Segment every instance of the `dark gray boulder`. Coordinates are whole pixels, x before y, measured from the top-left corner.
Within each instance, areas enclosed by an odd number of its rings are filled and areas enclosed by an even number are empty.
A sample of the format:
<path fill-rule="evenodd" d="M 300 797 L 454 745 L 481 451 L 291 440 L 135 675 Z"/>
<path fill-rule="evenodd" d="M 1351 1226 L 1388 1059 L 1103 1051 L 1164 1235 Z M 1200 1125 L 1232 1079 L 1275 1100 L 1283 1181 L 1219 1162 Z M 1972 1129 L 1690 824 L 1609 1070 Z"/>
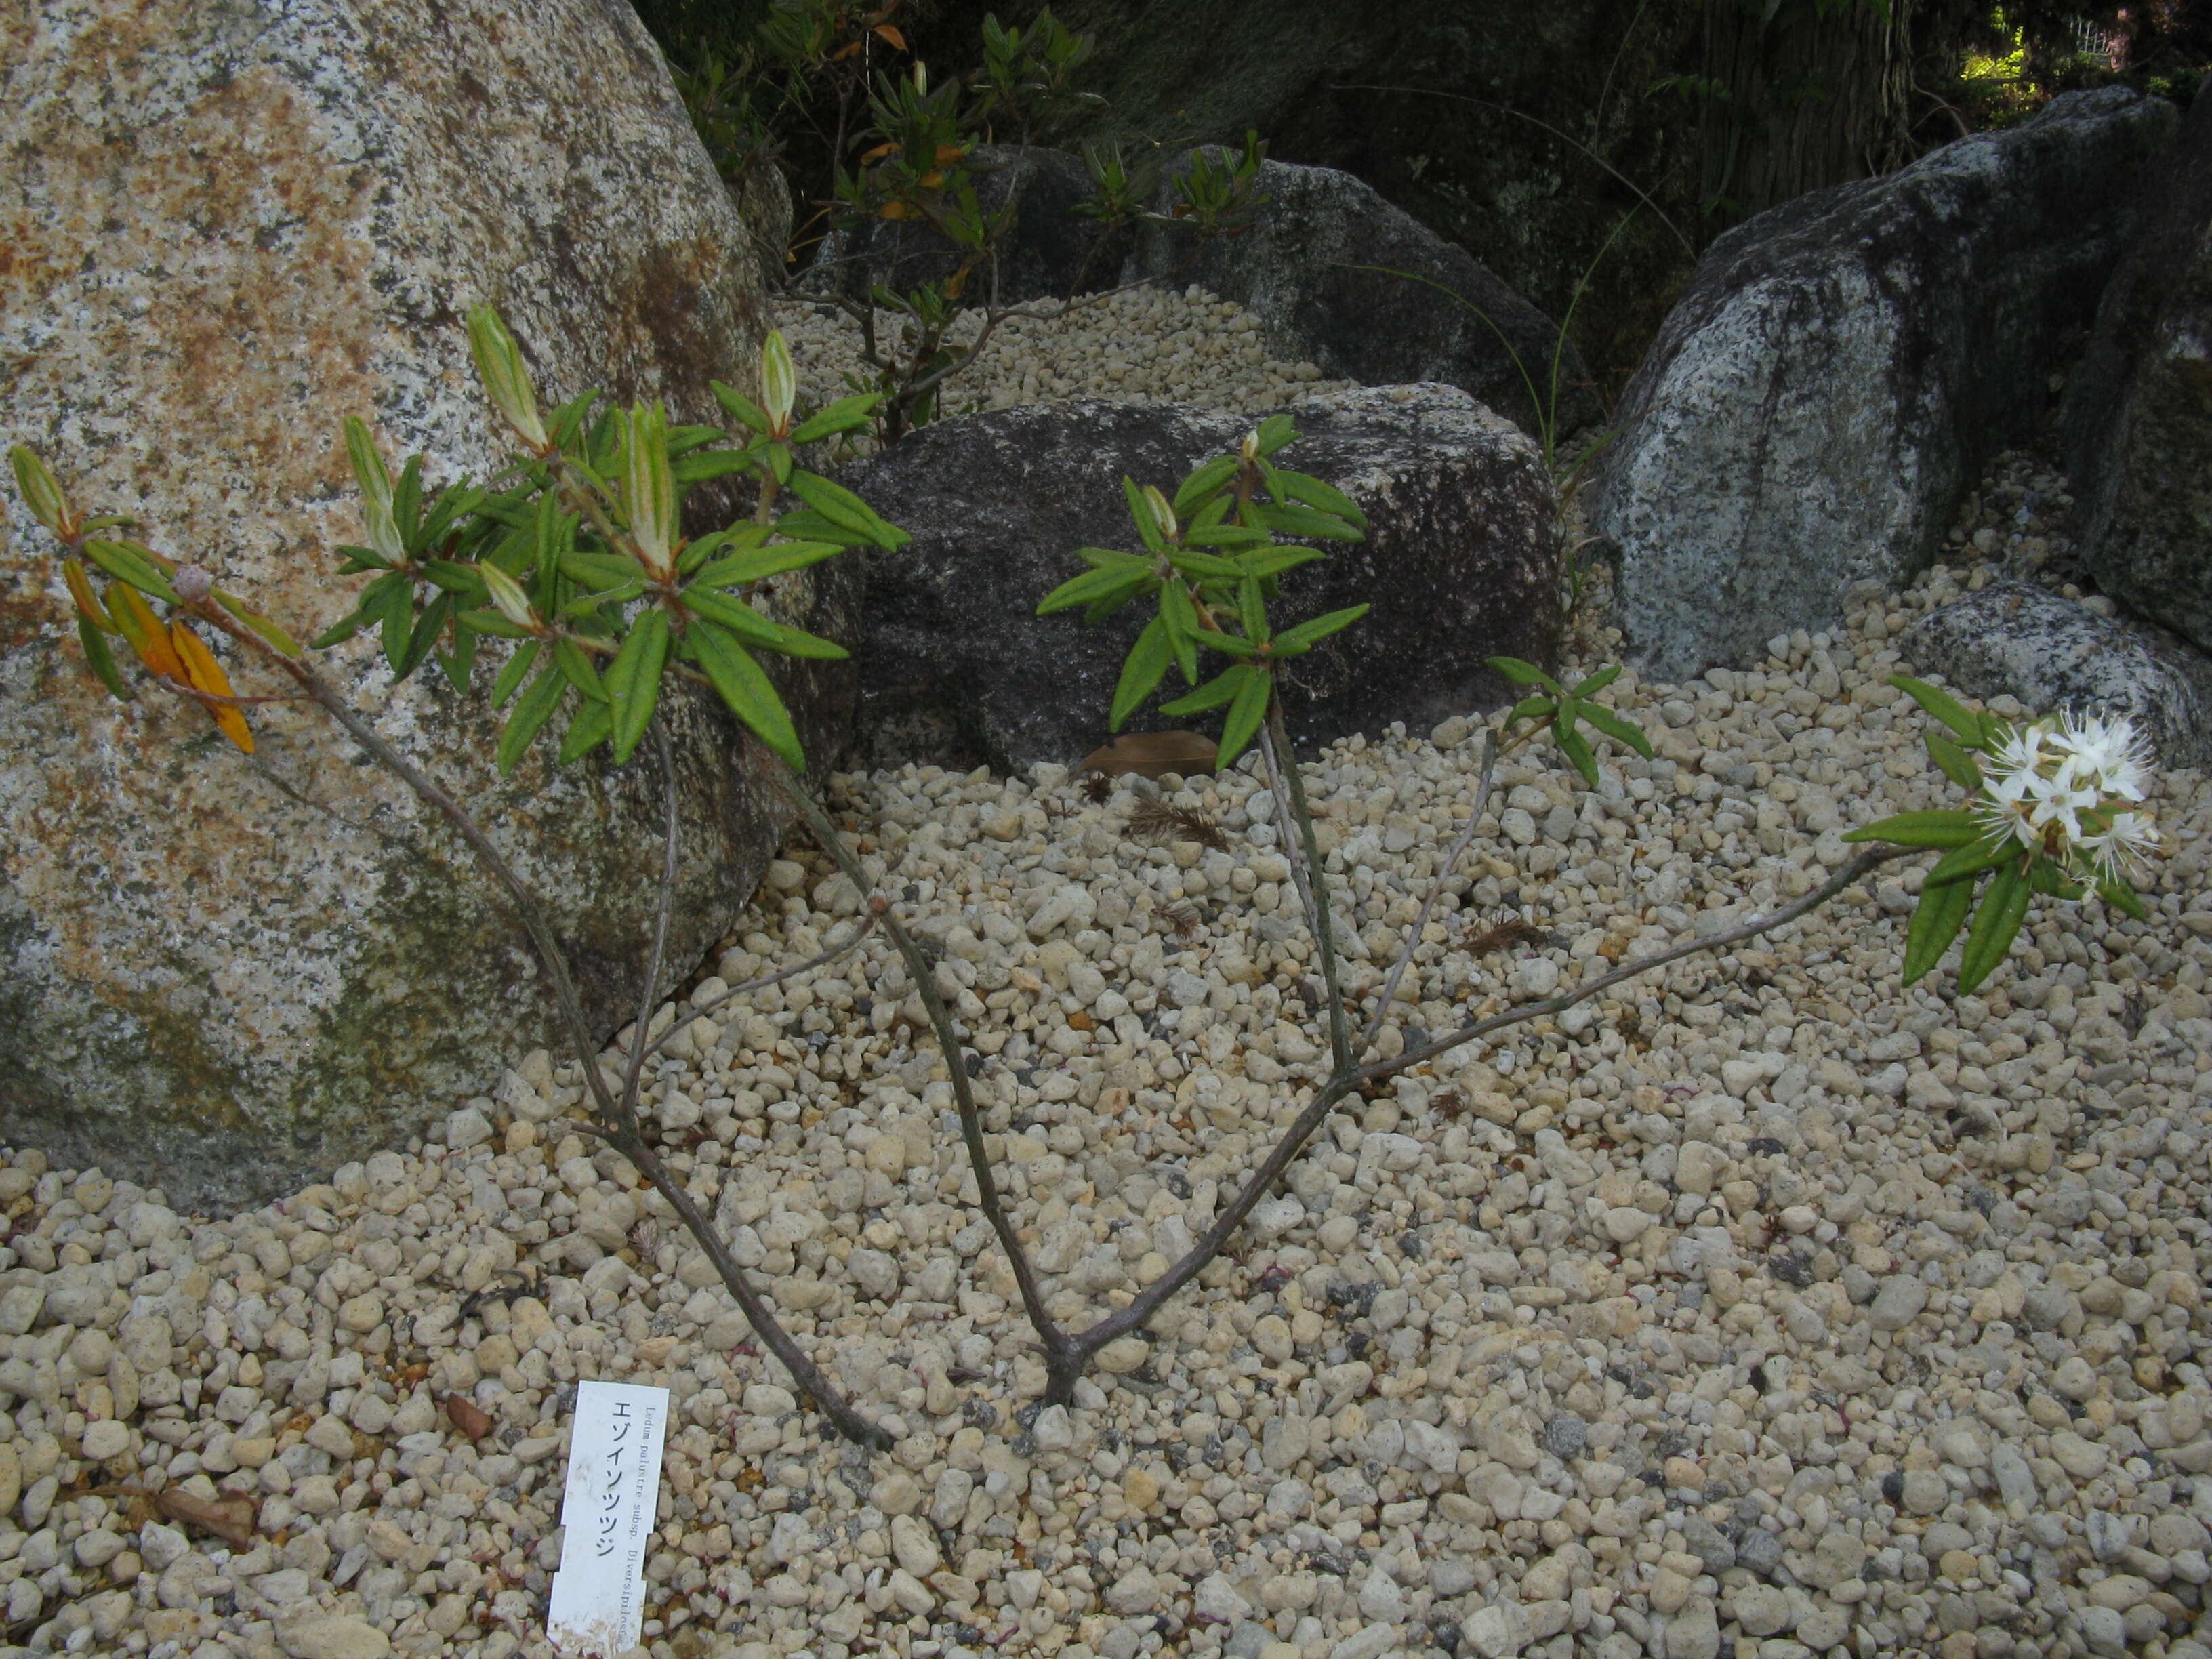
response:
<path fill-rule="evenodd" d="M 2150 737 L 2163 765 L 2202 767 L 2212 761 L 2212 663 L 2153 627 L 2111 617 L 2026 582 L 2001 580 L 1924 617 L 1900 641 L 1907 661 L 1977 699 L 2008 695 L 2039 714 L 2068 711 L 2129 715 Z"/>
<path fill-rule="evenodd" d="M 1617 611 L 1634 659 L 1655 678 L 1681 680 L 1715 663 L 1751 660 L 1775 633 L 1835 622 L 1855 582 L 1897 586 L 1929 562 L 1979 464 L 2048 407 L 2048 380 L 2070 331 L 2087 325 L 2103 284 L 2135 228 L 2140 185 L 2176 129 L 2172 106 L 2119 88 L 2064 95 L 2023 126 L 1957 141 L 1894 174 L 1811 193 L 1753 219 L 1713 243 L 1622 398 L 1595 507 L 1594 526 L 1617 550 Z"/>
<path fill-rule="evenodd" d="M 965 296 L 972 302 L 1017 303 L 1043 298 L 1063 298 L 1114 287 L 1134 245 L 1133 230 L 1126 226 L 1111 230 L 1077 210 L 1096 193 L 1083 160 L 1074 155 L 1037 146 L 984 145 L 969 153 L 981 208 L 992 214 L 1012 203 L 1015 220 L 997 250 L 995 267 L 987 266 L 972 277 Z M 878 221 L 827 237 L 803 287 L 860 298 L 878 283 L 900 292 L 952 276 L 964 256 L 951 240 L 928 224 L 916 221 Z"/>
<path fill-rule="evenodd" d="M 1171 489 L 1199 462 L 1234 447 L 1249 426 L 1236 417 L 1180 406 L 1078 404 L 1024 406 L 939 421 L 846 472 L 845 481 L 915 539 L 895 554 L 870 554 L 861 647 L 863 758 L 872 765 L 920 759 L 961 766 L 1074 763 L 1108 738 L 1105 718 L 1122 659 L 1144 618 L 1136 607 L 1091 628 L 1075 612 L 1038 618 L 1036 603 L 1081 568 L 1078 546 L 1133 547 L 1121 477 Z M 1290 574 L 1275 615 L 1282 624 L 1365 600 L 1376 607 L 1361 623 L 1301 659 L 1288 711 L 1300 747 L 1401 720 L 1418 729 L 1510 694 L 1483 659 L 1497 653 L 1553 662 L 1560 624 L 1553 494 L 1533 443 L 1516 428 L 1454 387 L 1425 385 L 1330 393 L 1289 410 L 1302 435 L 1279 459 L 1346 490 L 1370 520 L 1365 543 L 1329 544 L 1327 559 Z M 1130 731 L 1176 725 L 1147 708 L 1131 719 Z M 1218 729 L 1211 715 L 1186 723 Z M 1172 673 L 1165 700 L 1182 694 Z"/>
<path fill-rule="evenodd" d="M 2091 343 L 2062 407 L 2062 436 L 2079 504 L 2079 546 L 2084 565 L 2104 591 L 2212 650 L 2212 99 L 2198 99 L 2157 185 L 2147 196 L 2143 229 L 2106 291 Z"/>
<path fill-rule="evenodd" d="M 1268 200 L 1248 228 L 1204 239 L 1186 222 L 1146 223 L 1127 274 L 1198 286 L 1255 313 L 1271 352 L 1287 362 L 1312 362 L 1327 375 L 1373 386 L 1438 382 L 1456 386 L 1533 432 L 1539 430 L 1538 396 L 1549 406 L 1552 354 L 1559 332 L 1555 324 L 1465 251 L 1446 241 L 1347 172 L 1267 161 L 1262 167 Z M 1570 344 L 1559 365 L 1557 432 L 1570 433 L 1602 416 L 1587 366 Z M 1193 151 L 1166 168 L 1154 210 L 1170 216 L 1177 199 L 1174 182 L 1192 166 Z"/>

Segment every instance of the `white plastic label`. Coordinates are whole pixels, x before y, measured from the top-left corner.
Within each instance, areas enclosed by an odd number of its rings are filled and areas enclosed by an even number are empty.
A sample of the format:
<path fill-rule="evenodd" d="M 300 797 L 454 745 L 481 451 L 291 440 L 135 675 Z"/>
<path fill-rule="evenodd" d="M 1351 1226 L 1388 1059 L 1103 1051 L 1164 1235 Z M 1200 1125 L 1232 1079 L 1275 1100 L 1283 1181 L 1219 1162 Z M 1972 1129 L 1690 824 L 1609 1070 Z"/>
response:
<path fill-rule="evenodd" d="M 562 1562 L 552 1583 L 547 1622 L 548 1638 L 565 1653 L 607 1659 L 641 1643 L 644 1609 L 644 1568 L 654 1530 L 669 1396 L 663 1388 L 586 1382 L 579 1385 L 562 1516 L 564 1534 Z"/>

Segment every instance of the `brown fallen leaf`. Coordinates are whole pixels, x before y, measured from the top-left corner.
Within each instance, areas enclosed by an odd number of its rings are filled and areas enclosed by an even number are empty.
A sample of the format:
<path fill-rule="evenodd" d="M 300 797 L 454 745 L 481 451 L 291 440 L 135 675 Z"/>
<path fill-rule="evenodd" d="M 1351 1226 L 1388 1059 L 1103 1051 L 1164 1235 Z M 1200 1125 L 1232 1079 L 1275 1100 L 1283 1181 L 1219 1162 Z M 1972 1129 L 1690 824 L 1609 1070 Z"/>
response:
<path fill-rule="evenodd" d="M 246 1550 L 250 1545 L 258 1513 L 258 1500 L 246 1494 L 228 1494 L 216 1499 L 202 1498 L 178 1486 L 165 1487 L 155 1498 L 159 1509 L 170 1518 L 193 1525 L 222 1538 L 234 1550 Z"/>
<path fill-rule="evenodd" d="M 1218 756 L 1216 744 L 1200 733 L 1182 729 L 1127 734 L 1091 752 L 1078 769 L 1079 772 L 1098 772 L 1113 777 L 1133 773 L 1153 780 L 1170 771 L 1182 775 L 1212 770 Z"/>
<path fill-rule="evenodd" d="M 472 1443 L 479 1442 L 493 1431 L 495 1425 L 493 1419 L 459 1393 L 449 1393 L 444 1399 L 444 1408 L 449 1419 Z"/>

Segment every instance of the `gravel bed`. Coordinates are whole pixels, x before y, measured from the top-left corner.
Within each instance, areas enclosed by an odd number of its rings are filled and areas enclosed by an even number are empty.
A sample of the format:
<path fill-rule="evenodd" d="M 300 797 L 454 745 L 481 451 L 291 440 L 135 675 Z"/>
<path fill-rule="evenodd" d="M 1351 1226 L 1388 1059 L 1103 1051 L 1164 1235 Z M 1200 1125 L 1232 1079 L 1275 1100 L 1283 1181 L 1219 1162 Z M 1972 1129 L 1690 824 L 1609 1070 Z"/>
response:
<path fill-rule="evenodd" d="M 1170 401 L 1257 416 L 1316 393 L 1352 388 L 1356 381 L 1326 380 L 1314 363 L 1285 363 L 1269 356 L 1255 317 L 1193 285 L 1180 292 L 1151 284 L 1073 304 L 1042 301 L 1000 325 L 975 365 L 945 382 L 946 413 L 1008 407 L 1015 404 L 1103 398 L 1134 403 Z M 787 299 L 769 306 L 771 325 L 784 331 L 792 347 L 803 405 L 819 406 L 854 390 L 847 377 L 863 375 L 859 324 L 825 303 Z M 971 312 L 956 327 L 953 337 L 963 343 L 975 337 L 982 319 Z M 885 345 L 896 337 L 896 315 L 878 312 L 879 338 Z"/>
<path fill-rule="evenodd" d="M 2008 1659 L 2127 1653 L 2203 1659 L 2212 1463 L 2203 1296 L 2212 1097 L 2208 781 L 2168 773 L 2154 803 L 2167 839 L 2146 927 L 2091 908 L 2039 908 L 2015 959 L 1972 999 L 1895 983 L 1913 874 L 1719 960 L 1698 960 L 1425 1072 L 1335 1121 L 1225 1258 L 1061 1408 L 1046 1409 L 1005 1263 L 969 1207 L 945 1076 L 896 961 L 877 945 L 714 1018 L 691 1012 L 719 988 L 832 938 L 859 898 L 816 853 L 791 849 L 708 978 L 654 1022 L 687 1024 L 649 1094 L 668 1147 L 813 1353 L 898 1440 L 888 1456 L 824 1440 L 766 1362 L 702 1255 L 620 1160 L 571 1131 L 577 1075 L 533 1054 L 426 1142 L 228 1220 L 179 1216 L 154 1191 L 15 1152 L 0 1169 L 0 1643 L 169 1659 L 540 1655 L 572 1391 L 578 1378 L 658 1382 L 677 1395 L 646 1629 L 653 1659 L 1192 1656 L 1367 1659 L 1400 1654 Z M 1254 776 L 1166 782 L 1173 799 L 1217 816 L 1226 849 L 1133 841 L 1128 789 L 1098 804 L 1053 767 L 1014 780 L 916 769 L 830 780 L 870 867 L 912 898 L 966 1023 L 1012 1201 L 1061 1316 L 1113 1304 L 1160 1273 L 1306 1097 L 1321 1060 L 1300 987 L 1310 962 Z M 1917 712 L 1884 683 L 1911 619 L 2001 568 L 2066 576 L 2059 483 L 2021 457 L 2002 459 L 1954 540 L 1961 563 L 1857 611 L 1844 632 L 1779 639 L 1761 670 L 1613 690 L 1661 745 L 1654 762 L 1609 753 L 1595 793 L 1543 757 L 1502 769 L 1497 818 L 1418 956 L 1383 1050 L 1806 890 L 1847 856 L 1844 829 L 1953 793 L 1925 762 Z M 1474 747 L 1462 722 L 1336 744 L 1307 770 L 1362 994 L 1372 992 L 1474 787 Z M 258 1499 L 258 1532 L 238 1548 L 152 1508 L 155 1489 Z M 494 1425 L 472 1445 L 441 1407 L 459 1393 Z M 1483 948 L 1504 917 L 1539 935 Z"/>

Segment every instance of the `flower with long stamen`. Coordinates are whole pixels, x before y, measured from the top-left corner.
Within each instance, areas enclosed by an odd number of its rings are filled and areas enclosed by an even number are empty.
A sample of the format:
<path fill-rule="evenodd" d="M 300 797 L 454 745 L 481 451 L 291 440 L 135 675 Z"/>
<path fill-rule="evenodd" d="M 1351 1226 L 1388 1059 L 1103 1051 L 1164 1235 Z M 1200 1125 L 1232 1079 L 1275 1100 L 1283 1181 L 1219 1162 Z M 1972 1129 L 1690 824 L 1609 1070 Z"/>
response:
<path fill-rule="evenodd" d="M 2111 814 L 2103 830 L 2083 835 L 2078 845 L 2090 860 L 2095 874 L 2104 879 L 2131 879 L 2144 872 L 2160 839 L 2154 822 L 2148 813 L 2123 810 Z"/>
<path fill-rule="evenodd" d="M 2093 715 L 2078 717 L 2069 714 L 2065 717 L 2055 744 L 2067 757 L 2062 769 L 2078 782 L 2094 787 L 2100 794 L 2131 801 L 2145 799 L 2149 773 L 2148 746 L 2124 716 L 2109 720 Z"/>
<path fill-rule="evenodd" d="M 2069 714 L 2004 732 L 1990 749 L 1983 768 L 1984 784 L 1975 812 L 1984 834 L 1999 847 L 2009 843 L 2056 859 L 2079 875 L 2098 881 L 2115 880 L 2141 868 L 2158 839 L 2149 814 L 2126 810 L 2146 797 L 2148 779 L 2148 750 L 2130 720 Z"/>

